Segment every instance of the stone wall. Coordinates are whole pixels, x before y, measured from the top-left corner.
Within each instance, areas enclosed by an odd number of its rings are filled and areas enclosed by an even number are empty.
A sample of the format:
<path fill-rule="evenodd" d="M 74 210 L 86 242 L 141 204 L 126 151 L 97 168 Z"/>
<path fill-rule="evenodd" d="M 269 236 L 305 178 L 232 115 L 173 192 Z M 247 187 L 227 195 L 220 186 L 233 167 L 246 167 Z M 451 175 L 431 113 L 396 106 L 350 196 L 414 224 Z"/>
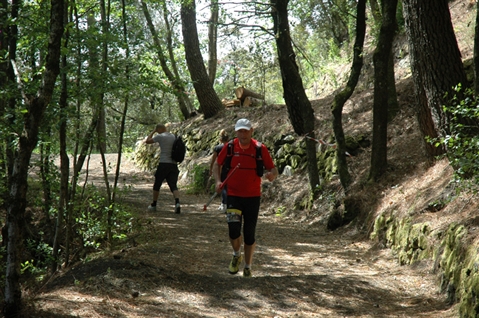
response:
<path fill-rule="evenodd" d="M 370 238 L 376 240 L 385 246 L 392 249 L 397 257 L 400 264 L 409 265 L 425 259 L 433 260 L 434 265 L 432 269 L 438 276 L 441 291 L 447 294 L 447 301 L 451 304 L 459 302 L 460 317 L 479 317 L 479 264 L 478 245 L 464 225 L 454 222 L 449 225 L 446 230 L 432 229 L 428 222 L 413 224 L 410 217 L 397 218 L 392 211 L 380 215 L 376 218 L 373 231 Z"/>

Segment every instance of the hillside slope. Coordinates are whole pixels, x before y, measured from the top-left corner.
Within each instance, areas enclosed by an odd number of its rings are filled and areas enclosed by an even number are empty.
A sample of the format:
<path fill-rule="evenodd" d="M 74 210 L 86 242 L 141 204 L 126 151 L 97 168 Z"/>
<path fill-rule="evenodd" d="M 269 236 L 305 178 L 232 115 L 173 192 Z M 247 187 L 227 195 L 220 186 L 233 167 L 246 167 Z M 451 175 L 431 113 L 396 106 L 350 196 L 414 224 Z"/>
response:
<path fill-rule="evenodd" d="M 457 317 L 458 306 L 452 277 L 462 270 L 444 261 L 451 257 L 463 260 L 467 243 L 477 250 L 475 243 L 478 226 L 476 195 L 470 194 L 455 197 L 450 185 L 452 170 L 444 159 L 432 164 L 425 161 L 414 111 L 414 96 L 405 39 L 401 37 L 396 44 L 398 94 L 400 110 L 388 127 L 388 171 L 377 184 L 366 183 L 370 161 L 370 148 L 364 148 L 348 162 L 354 181 L 353 188 L 361 209 L 359 218 L 335 231 L 329 231 L 326 227 L 328 217 L 344 196 L 337 178 L 323 185 L 323 193 L 311 209 L 298 209 L 298 204 L 309 199 L 309 184 L 304 172 L 299 171 L 291 176 L 282 175 L 272 183 L 265 183 L 258 235 L 258 249 L 253 266 L 254 276 L 252 281 L 227 274 L 230 251 L 223 215 L 216 210 L 216 201 L 205 211 L 201 210 L 209 195 L 188 195 L 184 183 L 182 189 L 182 215 L 173 214 L 171 204 L 172 198 L 165 185 L 160 192 L 160 206 L 156 213 L 145 211 L 151 197 L 152 175 L 137 170 L 128 160 L 123 163 L 121 180 L 133 190 L 120 200 L 134 208 L 133 231 L 126 242 L 110 251 L 93 255 L 49 280 L 30 300 L 31 317 L 354 317 L 411 317 L 446 318 Z M 294 135 L 285 105 L 270 105 L 258 108 L 239 108 L 227 109 L 216 117 L 204 120 L 199 116 L 183 123 L 175 124 L 175 128 L 194 132 L 200 140 L 203 134 L 224 128 L 232 129 L 237 118 L 248 117 L 256 127 L 254 138 L 265 141 L 288 133 L 298 141 L 305 137 Z M 366 56 L 365 72 L 355 93 L 345 106 L 343 121 L 346 135 L 371 137 L 372 110 L 371 60 Z M 450 3 L 460 46 L 465 58 L 471 57 L 474 8 L 469 0 L 458 0 Z M 316 118 L 316 136 L 325 140 L 332 140 L 330 105 L 334 94 L 330 93 L 312 102 Z M 181 167 L 185 180 L 196 165 L 208 165 L 210 157 L 208 151 L 191 154 Z M 101 181 L 102 173 L 98 164 L 98 170 L 92 167 L 91 179 Z M 463 253 L 451 253 L 458 244 Z M 343 66 L 342 78 L 346 77 L 348 66 Z"/>

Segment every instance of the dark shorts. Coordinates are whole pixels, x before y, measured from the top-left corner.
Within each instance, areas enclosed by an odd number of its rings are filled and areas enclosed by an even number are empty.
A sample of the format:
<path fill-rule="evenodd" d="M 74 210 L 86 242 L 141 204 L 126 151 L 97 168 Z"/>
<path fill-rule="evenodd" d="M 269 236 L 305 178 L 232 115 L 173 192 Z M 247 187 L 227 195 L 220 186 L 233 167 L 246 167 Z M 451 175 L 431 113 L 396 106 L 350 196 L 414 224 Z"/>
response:
<path fill-rule="evenodd" d="M 162 183 L 166 180 L 171 192 L 178 190 L 177 183 L 179 174 L 179 170 L 177 164 L 167 163 L 160 163 L 157 168 L 155 175 L 155 181 L 153 186 L 153 190 L 158 191 L 160 190 Z"/>
<path fill-rule="evenodd" d="M 252 245 L 255 243 L 255 231 L 259 213 L 260 203 L 260 197 L 246 197 L 248 198 L 233 196 L 228 196 L 227 201 L 227 216 L 230 239 L 236 239 L 241 236 L 241 228 L 243 224 L 243 235 L 245 244 Z"/>

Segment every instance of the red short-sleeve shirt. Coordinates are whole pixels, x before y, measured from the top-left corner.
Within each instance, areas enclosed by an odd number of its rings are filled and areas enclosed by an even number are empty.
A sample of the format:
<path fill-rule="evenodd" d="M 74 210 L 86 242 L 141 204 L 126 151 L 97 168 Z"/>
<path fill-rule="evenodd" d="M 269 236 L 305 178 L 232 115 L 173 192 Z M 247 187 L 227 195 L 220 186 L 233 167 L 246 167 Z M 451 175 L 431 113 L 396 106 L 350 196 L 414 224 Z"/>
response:
<path fill-rule="evenodd" d="M 261 178 L 257 175 L 256 168 L 256 149 L 257 141 L 253 138 L 248 149 L 241 149 L 237 137 L 233 141 L 233 157 L 232 155 L 230 174 L 233 169 L 239 162 L 240 166 L 234 174 L 227 180 L 227 194 L 232 196 L 247 197 L 256 197 L 261 195 Z M 266 146 L 261 143 L 261 152 L 264 166 L 266 170 L 272 170 L 275 166 L 271 156 Z M 225 145 L 217 158 L 217 163 L 221 166 L 223 165 L 226 159 L 228 146 Z"/>

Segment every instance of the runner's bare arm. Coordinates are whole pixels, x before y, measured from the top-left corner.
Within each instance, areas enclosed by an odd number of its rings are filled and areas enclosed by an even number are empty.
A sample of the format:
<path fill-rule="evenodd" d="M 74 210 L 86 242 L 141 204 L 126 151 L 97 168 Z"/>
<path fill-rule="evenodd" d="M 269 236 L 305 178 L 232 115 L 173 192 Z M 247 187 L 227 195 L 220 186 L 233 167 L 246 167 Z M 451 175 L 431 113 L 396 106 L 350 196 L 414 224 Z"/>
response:
<path fill-rule="evenodd" d="M 154 143 L 153 136 L 157 131 L 156 127 L 155 130 L 151 132 L 148 136 L 145 141 L 147 144 L 151 144 Z"/>
<path fill-rule="evenodd" d="M 213 164 L 212 172 L 215 180 L 216 187 L 215 187 L 217 192 L 221 192 L 221 183 L 220 170 L 220 166 L 217 161 L 216 159 Z"/>
<path fill-rule="evenodd" d="M 276 167 L 275 167 L 264 174 L 265 178 L 269 180 L 271 182 L 275 180 L 278 175 L 278 171 Z"/>
<path fill-rule="evenodd" d="M 214 164 L 216 161 L 217 155 L 218 154 L 214 151 L 212 156 L 210 164 L 210 168 L 209 175 L 212 176 L 213 174 Z"/>

